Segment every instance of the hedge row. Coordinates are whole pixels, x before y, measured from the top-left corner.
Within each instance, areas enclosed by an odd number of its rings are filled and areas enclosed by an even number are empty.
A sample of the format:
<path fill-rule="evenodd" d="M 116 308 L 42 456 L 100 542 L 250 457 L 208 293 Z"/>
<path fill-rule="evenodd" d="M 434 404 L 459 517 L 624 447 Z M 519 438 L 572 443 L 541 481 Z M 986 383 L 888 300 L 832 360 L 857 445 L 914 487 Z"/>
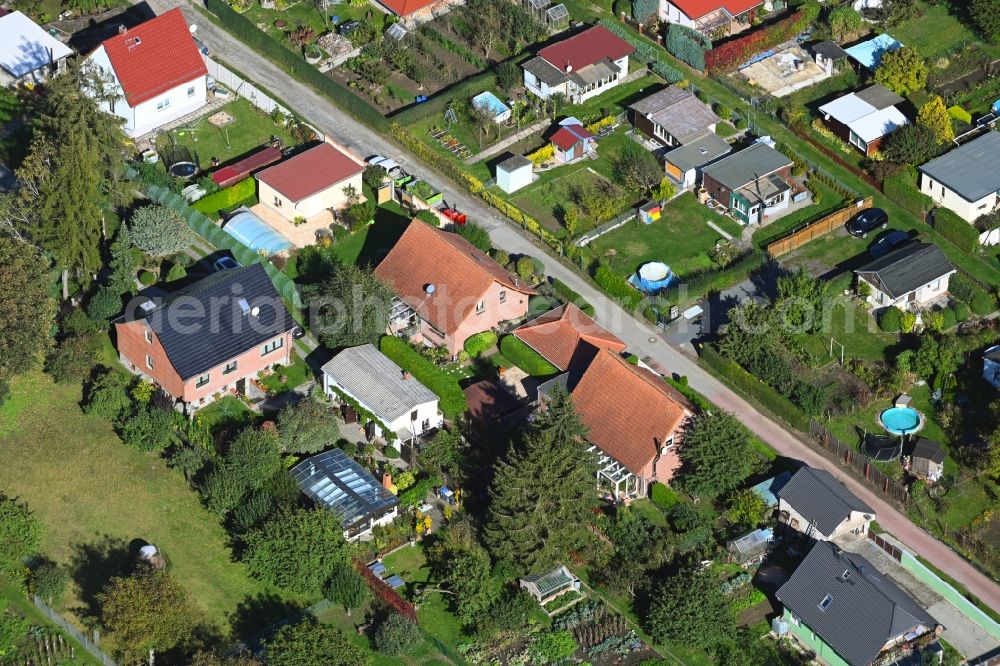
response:
<path fill-rule="evenodd" d="M 594 307 L 566 284 L 554 277 L 549 277 L 549 281 L 555 293 L 568 302 L 573 304 L 580 308 L 580 310 L 592 317 L 595 315 Z"/>
<path fill-rule="evenodd" d="M 676 23 L 671 23 L 668 29 L 665 45 L 668 52 L 690 66 L 700 71 L 705 69 L 705 51 L 711 48 L 711 43 L 701 33 Z"/>
<path fill-rule="evenodd" d="M 484 331 L 468 337 L 463 346 L 464 351 L 471 357 L 477 357 L 497 344 L 498 340 L 497 334 L 492 331 Z"/>
<path fill-rule="evenodd" d="M 269 58 L 294 78 L 311 86 L 327 97 L 338 107 L 375 130 L 383 130 L 386 121 L 377 110 L 358 97 L 349 89 L 323 74 L 315 67 L 306 62 L 302 55 L 293 52 L 269 36 L 248 19 L 233 10 L 225 0 L 205 0 L 205 8 L 218 18 L 224 27 L 250 47 Z"/>
<path fill-rule="evenodd" d="M 752 398 L 770 412 L 800 431 L 808 431 L 809 417 L 792 402 L 742 368 L 736 363 L 722 356 L 710 345 L 704 345 L 701 350 L 700 360 L 728 383 L 742 393 Z"/>
<path fill-rule="evenodd" d="M 932 199 L 918 190 L 905 173 L 901 173 L 883 180 L 883 191 L 885 195 L 906 210 L 922 219 L 925 214 L 935 206 Z"/>
<path fill-rule="evenodd" d="M 684 73 L 661 59 L 658 48 L 627 28 L 619 22 L 605 18 L 601 18 L 598 23 L 634 47 L 633 58 L 648 65 L 655 73 L 663 78 L 669 83 L 675 83 L 685 79 Z"/>
<path fill-rule="evenodd" d="M 440 398 L 439 407 L 445 416 L 453 420 L 463 415 L 467 409 L 467 400 L 456 378 L 444 372 L 405 341 L 399 338 L 386 335 L 380 340 L 379 347 L 380 351 L 432 391 Z"/>
<path fill-rule="evenodd" d="M 514 335 L 509 334 L 500 339 L 500 351 L 502 356 L 532 377 L 549 377 L 559 373 L 559 369 Z"/>
<path fill-rule="evenodd" d="M 951 276 L 949 283 L 949 292 L 959 301 L 968 305 L 972 312 L 978 316 L 988 315 L 996 310 L 996 300 L 992 295 L 975 282 L 967 277 L 964 273 L 959 272 Z"/>
<path fill-rule="evenodd" d="M 818 18 L 820 8 L 815 2 L 807 2 L 795 13 L 775 23 L 761 27 L 747 34 L 739 36 L 713 48 L 705 53 L 705 62 L 707 70 L 713 74 L 731 70 L 748 61 L 757 54 L 791 39 L 808 27 Z"/>
<path fill-rule="evenodd" d="M 938 208 L 934 211 L 933 222 L 933 228 L 957 247 L 967 253 L 973 253 L 979 245 L 979 233 L 977 229 L 949 209 Z"/>
<path fill-rule="evenodd" d="M 252 177 L 248 177 L 243 180 L 231 186 L 204 197 L 193 203 L 192 208 L 209 216 L 218 217 L 220 211 L 230 208 L 256 194 L 256 180 Z"/>
<path fill-rule="evenodd" d="M 619 301 L 621 305 L 631 312 L 634 312 L 643 298 L 642 294 L 625 279 L 615 272 L 606 264 L 600 263 L 595 271 L 594 278 L 597 283 L 606 293 Z"/>

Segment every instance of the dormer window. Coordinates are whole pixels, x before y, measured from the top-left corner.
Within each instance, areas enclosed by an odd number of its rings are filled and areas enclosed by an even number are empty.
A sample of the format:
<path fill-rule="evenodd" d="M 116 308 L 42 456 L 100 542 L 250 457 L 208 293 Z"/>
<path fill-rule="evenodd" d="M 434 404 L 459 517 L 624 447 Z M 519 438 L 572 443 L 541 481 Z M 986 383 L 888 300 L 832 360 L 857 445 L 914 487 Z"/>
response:
<path fill-rule="evenodd" d="M 850 570 L 844 570 L 840 577 L 842 581 L 847 581 L 850 575 Z"/>
<path fill-rule="evenodd" d="M 832 602 L 832 595 L 827 594 L 823 599 L 818 605 L 819 609 L 824 611 L 828 609 Z"/>

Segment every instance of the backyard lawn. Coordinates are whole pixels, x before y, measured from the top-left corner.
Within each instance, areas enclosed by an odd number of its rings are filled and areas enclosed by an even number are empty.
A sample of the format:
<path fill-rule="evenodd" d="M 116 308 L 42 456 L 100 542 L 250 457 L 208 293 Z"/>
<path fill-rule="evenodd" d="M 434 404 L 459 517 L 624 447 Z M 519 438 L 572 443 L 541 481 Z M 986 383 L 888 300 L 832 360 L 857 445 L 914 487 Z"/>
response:
<path fill-rule="evenodd" d="M 841 352 L 840 345 L 844 346 L 844 361 L 857 358 L 869 361 L 886 361 L 886 349 L 898 341 L 896 335 L 887 333 L 878 328 L 875 318 L 862 306 L 854 300 L 843 300 L 836 303 L 818 332 L 794 335 L 796 342 L 801 345 L 804 351 L 818 361 L 824 362 L 830 359 L 830 338 L 834 339 L 834 356 L 839 359 Z"/>
<path fill-rule="evenodd" d="M 685 193 L 665 206 L 661 219 L 650 225 L 630 223 L 594 241 L 591 245 L 598 257 L 606 258 L 614 270 L 624 276 L 631 275 L 640 265 L 649 261 L 661 261 L 667 263 L 678 276 L 682 277 L 695 271 L 710 269 L 716 266 L 707 254 L 723 236 L 706 224 L 710 220 L 731 234 L 738 234 L 740 229 L 738 224 L 699 204 L 693 194 Z"/>
<path fill-rule="evenodd" d="M 944 4 L 932 4 L 925 2 L 917 2 L 921 15 L 911 20 L 902 22 L 890 31 L 892 36 L 903 44 L 914 48 L 920 55 L 929 60 L 948 54 L 980 40 L 968 25 L 961 20 Z"/>
<path fill-rule="evenodd" d="M 274 135 L 278 136 L 286 147 L 294 143 L 286 128 L 274 123 L 270 117 L 254 107 L 246 99 L 238 99 L 220 108 L 235 119 L 226 125 L 219 127 L 209 122 L 208 116 L 204 116 L 184 126 L 171 130 L 158 138 L 158 146 L 162 149 L 173 144 L 187 148 L 196 154 L 200 168 L 204 170 L 211 168 L 213 156 L 225 163 L 267 144 Z"/>
<path fill-rule="evenodd" d="M 95 594 L 121 567 L 131 542 L 140 538 L 160 547 L 177 578 L 191 594 L 210 625 L 224 636 L 230 633 L 230 622 L 238 610 L 253 618 L 254 598 L 282 593 L 250 578 L 241 564 L 233 563 L 228 536 L 216 517 L 207 512 L 180 472 L 168 468 L 154 453 L 143 453 L 123 445 L 107 421 L 83 414 L 78 406 L 82 394 L 79 385 L 56 384 L 39 372 L 14 378 L 11 397 L 0 409 L 0 449 L 3 459 L 17 463 L 0 465 L 0 490 L 26 503 L 43 526 L 41 551 L 71 569 L 75 583 L 67 594 L 60 610 L 79 621 Z"/>
<path fill-rule="evenodd" d="M 293 363 L 288 366 L 276 367 L 273 372 L 259 381 L 271 392 L 277 394 L 294 388 L 313 378 L 312 372 L 305 361 L 294 348 L 292 352 Z"/>
<path fill-rule="evenodd" d="M 535 218 L 552 232 L 559 234 L 566 232 L 558 217 L 562 206 L 573 201 L 573 193 L 578 189 L 593 188 L 605 178 L 589 167 L 589 160 L 575 164 L 559 167 L 543 173 L 537 182 L 518 192 L 510 200 L 522 210 Z M 595 226 L 597 222 L 587 217 L 583 217 L 580 223 L 578 233 L 584 232 Z"/>

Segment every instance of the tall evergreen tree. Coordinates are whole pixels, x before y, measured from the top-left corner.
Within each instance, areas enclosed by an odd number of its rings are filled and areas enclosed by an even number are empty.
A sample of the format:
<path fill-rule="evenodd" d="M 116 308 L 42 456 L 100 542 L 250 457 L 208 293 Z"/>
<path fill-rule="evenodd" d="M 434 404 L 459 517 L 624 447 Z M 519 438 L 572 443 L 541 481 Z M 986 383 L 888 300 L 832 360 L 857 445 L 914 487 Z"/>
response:
<path fill-rule="evenodd" d="M 55 304 L 49 293 L 51 278 L 49 271 L 49 261 L 26 242 L 0 235 L 0 378 L 23 372 L 38 364 L 50 340 L 49 335 L 55 312 Z M 0 404 L 4 392 L 0 389 Z"/>
<path fill-rule="evenodd" d="M 512 445 L 505 460 L 499 463 L 490 492 L 491 499 L 484 534 L 485 540 L 495 558 L 510 561 L 526 570 L 564 560 L 570 550 L 579 544 L 579 529 L 587 522 L 595 495 L 595 462 L 583 437 L 587 432 L 567 395 L 557 395 L 532 431 L 526 434 L 522 443 Z"/>

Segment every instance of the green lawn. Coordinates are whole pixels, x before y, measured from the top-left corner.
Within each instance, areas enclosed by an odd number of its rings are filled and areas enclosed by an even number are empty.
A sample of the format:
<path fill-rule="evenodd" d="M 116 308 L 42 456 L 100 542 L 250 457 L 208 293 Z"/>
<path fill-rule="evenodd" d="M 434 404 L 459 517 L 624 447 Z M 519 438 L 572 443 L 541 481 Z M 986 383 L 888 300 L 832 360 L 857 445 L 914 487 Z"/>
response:
<path fill-rule="evenodd" d="M 585 123 L 593 122 L 607 115 L 615 115 L 625 111 L 632 103 L 665 87 L 665 82 L 657 76 L 647 75 L 617 86 L 608 91 L 588 100 L 581 104 L 571 104 L 557 110 L 557 117 L 575 116 Z"/>
<path fill-rule="evenodd" d="M 13 380 L 11 397 L 0 409 L 0 449 L 3 459 L 17 463 L 0 465 L 0 490 L 25 502 L 43 525 L 42 552 L 72 569 L 77 584 L 69 590 L 60 610 L 79 619 L 81 610 L 115 570 L 109 563 L 120 562 L 122 550 L 137 538 L 157 545 L 168 559 L 172 571 L 191 594 L 209 625 L 225 637 L 230 633 L 230 621 L 242 603 L 244 615 L 256 597 L 283 593 L 251 579 L 242 565 L 234 563 L 228 536 L 216 517 L 208 513 L 180 473 L 170 469 L 153 453 L 141 453 L 122 444 L 107 421 L 83 414 L 77 405 L 81 398 L 80 386 L 57 384 L 41 373 L 30 373 Z"/>
<path fill-rule="evenodd" d="M 795 340 L 809 355 L 821 362 L 829 361 L 830 337 L 835 339 L 834 350 L 836 358 L 841 355 L 838 343 L 843 344 L 845 360 L 856 359 L 886 361 L 886 348 L 898 341 L 898 336 L 880 331 L 874 318 L 863 306 L 852 300 L 845 300 L 836 303 L 819 331 L 814 333 L 794 335 Z"/>
<path fill-rule="evenodd" d="M 713 212 L 705 206 L 699 204 L 693 194 L 686 193 L 672 201 L 664 208 L 661 219 L 650 225 L 630 223 L 594 241 L 591 245 L 597 256 L 606 258 L 614 270 L 625 276 L 631 275 L 641 264 L 650 261 L 662 261 L 668 264 L 675 273 L 681 277 L 695 271 L 710 269 L 716 266 L 707 254 L 723 236 L 708 226 L 706 221 L 712 221 L 732 234 L 739 234 L 740 228 L 735 222 Z"/>
<path fill-rule="evenodd" d="M 905 45 L 913 48 L 926 59 L 932 59 L 952 52 L 979 40 L 970 27 L 952 13 L 946 6 L 937 4 L 932 5 L 926 2 L 917 2 L 922 15 L 912 20 L 901 23 L 890 30 L 892 36 Z"/>
<path fill-rule="evenodd" d="M 275 394 L 290 390 L 314 378 L 305 360 L 293 349 L 293 363 L 288 366 L 276 367 L 273 373 L 259 380 L 267 389 Z M 283 376 L 286 381 L 281 381 Z"/>
<path fill-rule="evenodd" d="M 377 208 L 373 224 L 358 232 L 352 234 L 334 246 L 334 254 L 343 262 L 349 264 L 359 263 L 364 264 L 374 264 L 390 249 L 400 237 L 412 218 L 404 209 L 394 202 L 390 202 Z"/>
<path fill-rule="evenodd" d="M 231 395 L 227 395 L 214 402 L 198 412 L 197 417 L 205 422 L 213 431 L 225 426 L 231 425 L 238 427 L 251 424 L 256 415 L 239 399 Z"/>
<path fill-rule="evenodd" d="M 201 169 L 211 169 L 213 156 L 226 162 L 267 144 L 273 135 L 279 136 L 286 146 L 293 145 L 292 137 L 285 128 L 274 123 L 269 116 L 258 110 L 245 99 L 238 99 L 223 106 L 220 110 L 232 115 L 234 120 L 221 128 L 208 122 L 208 116 L 203 116 L 189 124 L 172 130 L 158 138 L 157 144 L 161 149 L 174 143 L 186 147 L 196 154 Z"/>
<path fill-rule="evenodd" d="M 561 207 L 573 201 L 573 193 L 578 189 L 593 188 L 604 179 L 601 175 L 590 169 L 591 162 L 586 161 L 579 163 L 559 167 L 543 173 L 539 181 L 520 191 L 511 198 L 512 202 L 525 212 L 534 217 L 549 230 L 561 234 L 567 233 L 561 222 Z M 578 233 L 582 233 L 596 226 L 598 222 L 588 217 L 583 217 L 582 210 Z"/>

